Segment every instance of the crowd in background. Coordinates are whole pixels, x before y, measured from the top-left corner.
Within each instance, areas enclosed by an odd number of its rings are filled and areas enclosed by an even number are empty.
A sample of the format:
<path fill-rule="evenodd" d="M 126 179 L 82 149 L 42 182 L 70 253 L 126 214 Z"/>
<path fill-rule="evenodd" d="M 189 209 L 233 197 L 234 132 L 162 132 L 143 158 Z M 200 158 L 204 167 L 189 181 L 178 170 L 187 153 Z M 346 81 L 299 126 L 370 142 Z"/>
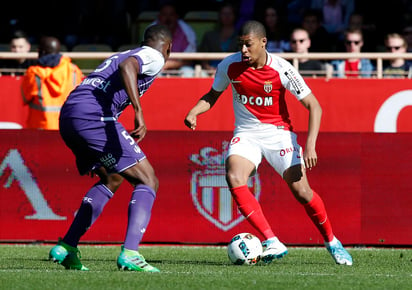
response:
<path fill-rule="evenodd" d="M 37 43 L 42 35 L 52 35 L 58 38 L 69 50 L 75 45 L 81 43 L 104 43 L 109 45 L 115 50 L 121 45 L 130 43 L 131 39 L 130 30 L 131 25 L 142 11 L 157 11 L 166 0 L 143 0 L 139 1 L 123 0 L 78 0 L 66 1 L 63 6 L 59 1 L 46 0 L 41 2 L 41 7 L 37 1 L 9 2 L 10 8 L 1 10 L 0 15 L 0 43 L 8 42 L 11 32 L 16 29 L 22 29 L 29 35 L 32 43 Z M 236 28 L 246 19 L 254 19 L 264 22 L 265 9 L 269 4 L 276 9 L 277 19 L 277 26 L 276 31 L 268 31 L 271 36 L 288 41 L 289 36 L 293 29 L 303 24 L 305 13 L 313 9 L 320 13 L 322 27 L 327 31 L 331 44 L 327 49 L 334 51 L 344 51 L 342 44 L 343 31 L 351 25 L 358 25 L 365 33 L 365 42 L 364 51 L 376 51 L 383 42 L 384 36 L 388 33 L 400 33 L 410 34 L 412 29 L 412 2 L 408 0 L 376 1 L 370 0 L 298 0 L 241 0 L 232 2 L 236 8 Z M 197 10 L 218 10 L 223 1 L 215 0 L 204 0 L 199 2 L 175 1 L 180 17 L 184 16 L 186 12 Z M 356 19 L 351 19 L 352 14 L 356 14 Z"/>
<path fill-rule="evenodd" d="M 206 0 L 192 4 L 185 1 L 153 0 L 132 1 L 128 0 L 77 0 L 69 1 L 63 6 L 55 1 L 45 0 L 40 8 L 36 2 L 26 2 L 23 9 L 20 3 L 10 3 L 14 8 L 0 12 L 1 27 L 0 34 L 0 43 L 10 43 L 13 33 L 20 31 L 26 32 L 29 43 L 36 45 L 43 35 L 57 37 L 66 51 L 71 51 L 74 46 L 81 44 L 106 44 L 113 52 L 125 45 L 133 45 L 133 25 L 137 20 L 140 13 L 144 11 L 159 11 L 156 22 L 167 24 L 174 34 L 174 52 L 230 52 L 238 50 L 236 39 L 237 31 L 244 21 L 254 19 L 263 23 L 267 31 L 267 51 L 272 52 L 393 52 L 412 51 L 412 2 L 407 0 L 378 1 L 368 0 L 243 0 L 236 1 Z M 215 29 L 204 34 L 201 39 L 195 40 L 196 31 L 184 22 L 184 15 L 189 11 L 209 11 L 217 11 L 219 15 Z M 353 59 L 351 63 L 337 61 L 331 64 L 336 72 L 335 76 L 341 75 L 343 70 L 350 70 L 356 67 L 359 76 L 368 76 L 374 66 L 366 61 Z M 191 76 L 193 68 L 190 63 L 170 63 L 170 68 L 180 70 L 184 76 Z M 400 45 L 388 45 L 388 35 L 402 40 Z M 204 69 L 214 69 L 217 62 L 205 62 L 201 63 Z M 305 30 L 299 33 L 308 37 L 297 39 L 294 35 L 296 28 Z M 408 62 L 401 68 L 408 70 L 412 65 Z M 304 64 L 301 59 L 301 65 L 313 68 L 318 66 Z"/>
<path fill-rule="evenodd" d="M 246 20 L 258 20 L 265 26 L 267 34 L 266 50 L 271 53 L 294 52 L 302 55 L 295 64 L 302 76 L 331 76 L 340 78 L 355 77 L 373 77 L 376 72 L 376 61 L 355 56 L 361 52 L 379 52 L 402 53 L 412 50 L 412 2 L 405 0 L 393 0 L 389 2 L 366 0 L 247 0 L 231 1 L 205 0 L 200 3 L 189 4 L 185 1 L 153 0 L 132 1 L 126 0 L 75 0 L 66 2 L 63 6 L 55 1 L 45 0 L 40 8 L 36 2 L 10 3 L 12 9 L 0 11 L 0 43 L 6 44 L 11 52 L 38 51 L 38 59 L 0 59 L 0 75 L 23 75 L 22 90 L 24 103 L 29 107 L 28 128 L 56 129 L 58 112 L 69 91 L 86 75 L 79 64 L 62 55 L 62 51 L 78 51 L 72 47 L 84 44 L 103 44 L 111 51 L 116 52 L 123 46 L 137 47 L 140 43 L 134 43 L 133 26 L 141 12 L 154 11 L 156 15 L 149 23 L 159 23 L 167 26 L 173 36 L 172 52 L 238 52 L 238 30 Z M 194 64 L 201 64 L 201 76 L 213 76 L 219 60 L 194 61 L 169 58 L 161 74 L 188 77 L 196 76 Z M 412 78 L 412 60 L 397 57 L 384 61 L 382 73 L 383 78 Z M 197 11 L 217 11 L 216 23 L 201 34 L 184 19 L 186 12 Z M 318 60 L 303 57 L 310 52 L 340 52 L 355 53 L 346 59 Z M 88 68 L 93 69 L 97 65 L 88 63 Z"/>

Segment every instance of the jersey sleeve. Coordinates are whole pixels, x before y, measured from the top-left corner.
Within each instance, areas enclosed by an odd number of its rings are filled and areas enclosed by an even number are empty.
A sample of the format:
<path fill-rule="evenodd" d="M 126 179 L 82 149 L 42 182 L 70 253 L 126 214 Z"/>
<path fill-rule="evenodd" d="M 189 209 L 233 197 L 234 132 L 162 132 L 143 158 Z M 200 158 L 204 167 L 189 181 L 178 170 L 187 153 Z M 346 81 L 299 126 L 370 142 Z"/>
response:
<path fill-rule="evenodd" d="M 292 94 L 299 100 L 301 100 L 307 96 L 311 93 L 311 89 L 309 88 L 301 75 L 292 64 L 284 59 L 278 58 L 274 61 L 278 61 L 278 67 L 281 68 L 280 75 L 281 81 L 283 86 Z"/>
<path fill-rule="evenodd" d="M 147 47 L 146 48 L 141 50 L 135 54 L 133 55 L 137 60 L 139 63 L 140 69 L 140 73 L 152 76 L 157 75 L 162 69 L 164 65 L 164 59 L 160 52 L 154 49 Z"/>
<path fill-rule="evenodd" d="M 222 92 L 227 88 L 230 83 L 230 80 L 228 74 L 228 69 L 229 65 L 233 62 L 236 57 L 237 54 L 226 57 L 218 64 L 216 71 L 214 81 L 212 87 L 215 91 Z"/>

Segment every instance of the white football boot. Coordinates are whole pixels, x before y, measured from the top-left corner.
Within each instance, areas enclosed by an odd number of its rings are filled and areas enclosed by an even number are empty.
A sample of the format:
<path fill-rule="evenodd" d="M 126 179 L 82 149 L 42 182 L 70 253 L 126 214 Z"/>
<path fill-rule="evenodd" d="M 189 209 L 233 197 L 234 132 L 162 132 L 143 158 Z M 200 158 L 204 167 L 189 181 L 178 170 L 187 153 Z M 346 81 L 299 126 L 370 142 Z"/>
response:
<path fill-rule="evenodd" d="M 350 266 L 354 263 L 353 262 L 351 255 L 344 249 L 340 241 L 334 237 L 334 239 L 330 242 L 325 242 L 325 245 L 328 251 L 331 255 L 335 262 L 340 265 L 346 265 Z"/>
<path fill-rule="evenodd" d="M 262 242 L 263 250 L 263 252 L 261 258 L 262 261 L 267 264 L 271 263 L 274 259 L 279 259 L 285 256 L 288 252 L 287 247 L 282 243 L 281 243 L 277 237 L 276 237 L 268 239 Z"/>

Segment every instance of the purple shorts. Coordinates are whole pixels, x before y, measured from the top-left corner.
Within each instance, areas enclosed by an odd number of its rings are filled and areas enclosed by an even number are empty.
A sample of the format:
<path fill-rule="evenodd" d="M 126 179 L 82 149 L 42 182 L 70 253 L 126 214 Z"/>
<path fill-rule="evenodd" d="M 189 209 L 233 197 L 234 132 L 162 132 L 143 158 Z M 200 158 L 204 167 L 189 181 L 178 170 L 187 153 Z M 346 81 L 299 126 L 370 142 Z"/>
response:
<path fill-rule="evenodd" d="M 76 158 L 76 163 L 79 173 L 83 175 L 103 165 L 109 173 L 119 173 L 131 167 L 147 157 L 143 152 L 132 137 L 128 133 L 121 123 L 114 121 L 105 122 L 99 121 L 94 121 L 78 119 L 60 119 L 60 133 L 65 143 L 72 151 Z"/>

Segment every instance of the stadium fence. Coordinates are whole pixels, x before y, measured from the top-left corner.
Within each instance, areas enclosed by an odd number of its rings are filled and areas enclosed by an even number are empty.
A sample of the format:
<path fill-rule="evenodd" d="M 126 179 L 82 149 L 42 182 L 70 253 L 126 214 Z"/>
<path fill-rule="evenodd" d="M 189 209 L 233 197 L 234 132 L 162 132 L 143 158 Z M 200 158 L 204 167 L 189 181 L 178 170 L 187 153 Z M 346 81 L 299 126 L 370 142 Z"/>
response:
<path fill-rule="evenodd" d="M 400 53 L 396 54 L 392 53 L 381 52 L 365 53 L 367 52 L 357 53 L 337 53 L 311 53 L 307 54 L 291 53 L 275 53 L 279 56 L 291 61 L 296 68 L 299 69 L 299 59 L 303 58 L 308 59 L 324 60 L 328 62 L 337 59 L 366 58 L 375 62 L 376 70 L 371 77 L 381 79 L 383 78 L 383 65 L 384 61 L 398 58 L 402 58 L 406 60 L 412 60 L 412 53 Z M 195 62 L 194 68 L 194 77 L 200 77 L 205 76 L 205 72 L 198 62 L 208 60 L 219 60 L 233 53 L 205 53 L 198 52 L 194 53 L 171 53 L 171 59 L 192 60 Z M 115 53 L 116 52 L 62 52 L 62 54 L 72 58 L 74 62 L 78 62 L 94 60 L 93 65 L 95 65 L 97 60 L 103 60 Z M 38 53 L 36 52 L 23 53 L 5 52 L 0 52 L 0 59 L 6 59 L 29 58 L 34 59 L 38 57 Z M 314 72 L 313 76 L 318 75 L 322 75 L 327 78 L 333 78 L 333 71 L 330 65 L 327 65 L 325 71 L 321 72 Z M 81 67 L 85 74 L 87 74 L 93 71 L 95 67 L 91 66 L 92 67 Z M 177 71 L 168 71 L 163 76 L 163 77 L 179 75 Z M 5 68 L 0 69 L 0 73 L 7 71 L 13 73 L 20 71 L 17 69 L 12 69 Z M 206 71 L 207 75 L 212 75 L 214 72 Z M 404 75 L 407 77 L 411 78 L 412 76 Z"/>

